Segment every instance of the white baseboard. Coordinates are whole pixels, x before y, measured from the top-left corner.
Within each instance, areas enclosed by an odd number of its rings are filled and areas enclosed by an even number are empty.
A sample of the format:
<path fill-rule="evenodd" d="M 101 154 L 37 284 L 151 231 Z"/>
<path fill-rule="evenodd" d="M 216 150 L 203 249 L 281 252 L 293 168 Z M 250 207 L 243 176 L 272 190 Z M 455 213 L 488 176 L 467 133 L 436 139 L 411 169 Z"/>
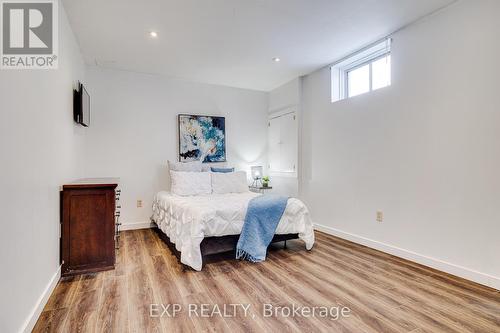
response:
<path fill-rule="evenodd" d="M 500 277 L 497 277 L 447 262 L 426 256 L 407 250 L 394 246 L 343 231 L 330 227 L 319 224 L 315 224 L 314 226 L 316 230 L 366 246 L 395 256 L 399 257 L 439 270 L 495 289 L 500 290 Z"/>
<path fill-rule="evenodd" d="M 123 223 L 120 227 L 120 231 L 130 230 L 145 229 L 153 227 L 153 224 L 149 221 L 143 221 L 141 222 Z"/>
<path fill-rule="evenodd" d="M 57 270 L 49 282 L 45 289 L 36 303 L 30 314 L 21 328 L 20 332 L 28 333 L 32 331 L 50 296 L 54 290 L 61 276 L 61 266 L 59 266 Z"/>

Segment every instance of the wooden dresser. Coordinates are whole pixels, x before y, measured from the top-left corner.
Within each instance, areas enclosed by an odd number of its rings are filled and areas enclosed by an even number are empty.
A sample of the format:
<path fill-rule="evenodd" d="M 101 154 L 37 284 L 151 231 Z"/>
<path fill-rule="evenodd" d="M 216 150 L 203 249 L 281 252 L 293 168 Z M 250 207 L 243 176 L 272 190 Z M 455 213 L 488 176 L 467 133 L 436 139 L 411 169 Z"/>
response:
<path fill-rule="evenodd" d="M 115 191 L 120 180 L 116 178 L 101 178 L 99 179 L 83 179 L 63 185 L 61 193 L 61 227 L 60 250 L 62 269 L 61 276 L 65 276 L 114 269 L 115 259 L 115 215 L 117 194 Z"/>

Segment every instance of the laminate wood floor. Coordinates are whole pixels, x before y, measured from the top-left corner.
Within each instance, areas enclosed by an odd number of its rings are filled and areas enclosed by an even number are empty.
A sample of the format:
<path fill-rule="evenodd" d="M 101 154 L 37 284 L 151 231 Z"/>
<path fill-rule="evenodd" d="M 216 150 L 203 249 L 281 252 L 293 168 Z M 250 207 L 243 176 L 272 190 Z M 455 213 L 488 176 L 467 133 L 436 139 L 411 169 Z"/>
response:
<path fill-rule="evenodd" d="M 153 230 L 123 231 L 115 270 L 95 274 L 62 279 L 51 296 L 35 327 L 34 332 L 276 332 L 282 331 L 307 332 L 500 332 L 500 292 L 375 250 L 374 250 L 316 231 L 316 246 L 310 251 L 306 251 L 301 241 L 288 241 L 288 250 L 274 244 L 265 262 L 256 264 L 233 260 L 222 260 L 207 264 L 201 272 L 183 268 Z M 286 316 L 286 310 L 278 316 L 264 317 L 263 307 L 265 303 L 278 307 L 307 306 L 349 307 L 350 315 L 333 320 L 335 316 L 325 317 Z M 210 318 L 202 317 L 201 304 L 208 304 L 210 313 L 217 305 L 222 312 L 223 305 L 240 303 L 249 306 L 247 317 L 242 310 L 225 312 L 236 317 L 215 316 Z M 153 305 L 154 318 L 150 316 L 151 304 L 161 304 L 166 307 L 175 302 L 183 308 L 175 317 L 158 316 L 164 309 Z M 189 316 L 188 304 L 198 306 L 199 311 Z"/>

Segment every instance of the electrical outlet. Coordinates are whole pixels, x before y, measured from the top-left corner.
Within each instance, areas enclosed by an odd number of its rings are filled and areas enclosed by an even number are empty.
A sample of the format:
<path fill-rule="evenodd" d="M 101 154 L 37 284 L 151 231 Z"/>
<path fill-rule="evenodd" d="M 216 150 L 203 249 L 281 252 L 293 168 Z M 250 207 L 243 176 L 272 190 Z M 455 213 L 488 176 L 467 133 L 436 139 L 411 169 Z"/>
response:
<path fill-rule="evenodd" d="M 383 222 L 384 217 L 383 216 L 383 211 L 379 210 L 376 213 L 376 221 L 379 222 Z"/>
<path fill-rule="evenodd" d="M 137 200 L 137 208 L 142 208 L 143 204 L 142 200 Z"/>

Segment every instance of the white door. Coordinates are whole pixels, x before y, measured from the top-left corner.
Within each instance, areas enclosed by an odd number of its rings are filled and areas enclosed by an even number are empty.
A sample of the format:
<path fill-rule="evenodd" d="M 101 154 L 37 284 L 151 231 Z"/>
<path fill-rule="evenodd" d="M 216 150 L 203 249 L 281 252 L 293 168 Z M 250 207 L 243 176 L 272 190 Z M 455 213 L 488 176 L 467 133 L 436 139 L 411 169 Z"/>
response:
<path fill-rule="evenodd" d="M 270 172 L 275 174 L 292 176 L 296 175 L 296 168 L 298 149 L 298 129 L 296 116 L 295 112 L 285 114 L 269 119 L 269 133 L 268 137 L 269 143 L 269 166 Z"/>

